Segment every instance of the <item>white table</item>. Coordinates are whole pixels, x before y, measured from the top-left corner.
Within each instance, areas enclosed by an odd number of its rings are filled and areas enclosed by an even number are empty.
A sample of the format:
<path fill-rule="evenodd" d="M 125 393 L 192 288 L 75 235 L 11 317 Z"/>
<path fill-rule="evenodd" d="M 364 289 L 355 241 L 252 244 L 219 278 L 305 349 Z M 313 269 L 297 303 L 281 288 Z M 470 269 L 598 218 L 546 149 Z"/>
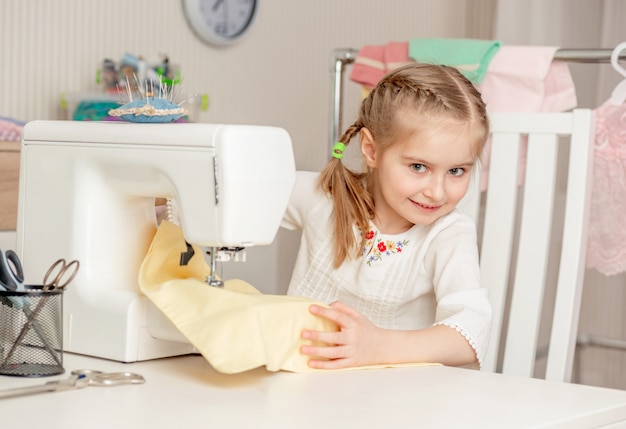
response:
<path fill-rule="evenodd" d="M 68 376 L 71 370 L 83 368 L 111 371 L 129 371 L 143 374 L 146 384 L 109 387 L 89 387 L 78 390 L 0 400 L 1 428 L 105 428 L 109 429 L 138 428 L 316 428 L 509 428 L 556 427 L 561 428 L 626 427 L 626 391 L 499 375 L 472 370 L 439 366 L 316 373 L 271 373 L 262 368 L 234 375 L 217 374 L 201 356 L 188 356 L 125 364 L 66 353 L 64 357 L 65 376 L 31 379 L 0 376 L 0 389 L 33 385 Z"/>

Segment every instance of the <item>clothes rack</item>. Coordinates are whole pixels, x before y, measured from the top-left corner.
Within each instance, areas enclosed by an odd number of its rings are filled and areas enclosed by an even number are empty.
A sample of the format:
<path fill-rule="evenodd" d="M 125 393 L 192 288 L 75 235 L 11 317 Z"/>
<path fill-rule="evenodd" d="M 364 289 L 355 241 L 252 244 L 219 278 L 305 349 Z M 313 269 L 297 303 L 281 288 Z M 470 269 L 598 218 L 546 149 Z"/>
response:
<path fill-rule="evenodd" d="M 332 75 L 331 92 L 331 106 L 330 110 L 331 120 L 329 147 L 331 148 L 337 140 L 339 136 L 340 129 L 342 125 L 342 111 L 343 75 L 345 66 L 354 62 L 358 53 L 358 49 L 346 48 L 339 48 L 332 51 L 331 62 L 331 71 Z M 555 53 L 554 60 L 575 63 L 610 63 L 611 55 L 614 49 L 602 49 L 558 49 Z M 619 59 L 626 61 L 626 53 L 620 55 Z"/>

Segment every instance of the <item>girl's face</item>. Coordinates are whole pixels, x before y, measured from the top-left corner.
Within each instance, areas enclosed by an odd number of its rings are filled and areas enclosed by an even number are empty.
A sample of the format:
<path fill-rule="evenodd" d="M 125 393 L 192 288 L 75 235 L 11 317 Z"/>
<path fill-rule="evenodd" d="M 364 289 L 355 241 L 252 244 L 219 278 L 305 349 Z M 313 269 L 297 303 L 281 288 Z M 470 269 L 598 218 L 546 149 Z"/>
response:
<path fill-rule="evenodd" d="M 475 158 L 468 126 L 437 120 L 428 120 L 412 118 L 408 115 L 401 115 L 406 123 L 402 128 L 408 131 L 394 137 L 387 148 L 383 152 L 375 143 L 368 129 L 363 129 L 361 135 L 361 148 L 367 164 L 373 173 L 372 190 L 375 201 L 375 225 L 385 234 L 395 234 L 404 232 L 416 224 L 423 225 L 431 224 L 454 209 L 467 191 Z M 420 131 L 415 130 L 415 126 L 410 125 L 409 119 L 420 121 Z"/>

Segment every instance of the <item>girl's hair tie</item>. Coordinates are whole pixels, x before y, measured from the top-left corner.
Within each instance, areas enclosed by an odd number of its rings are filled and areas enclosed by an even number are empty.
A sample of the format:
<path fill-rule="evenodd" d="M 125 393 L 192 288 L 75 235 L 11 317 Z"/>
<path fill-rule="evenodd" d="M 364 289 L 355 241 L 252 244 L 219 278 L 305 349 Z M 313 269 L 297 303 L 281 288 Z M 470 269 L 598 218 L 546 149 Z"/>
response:
<path fill-rule="evenodd" d="M 332 156 L 338 159 L 342 159 L 346 146 L 341 142 L 337 142 L 333 147 L 332 154 Z"/>

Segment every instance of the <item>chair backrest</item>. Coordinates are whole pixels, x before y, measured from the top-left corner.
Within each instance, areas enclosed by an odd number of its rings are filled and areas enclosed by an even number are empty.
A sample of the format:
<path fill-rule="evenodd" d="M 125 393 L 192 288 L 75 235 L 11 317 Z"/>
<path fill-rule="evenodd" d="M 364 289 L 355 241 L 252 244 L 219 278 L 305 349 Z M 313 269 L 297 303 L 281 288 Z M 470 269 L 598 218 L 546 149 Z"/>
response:
<path fill-rule="evenodd" d="M 481 277 L 488 289 L 494 312 L 490 345 L 483 366 L 485 370 L 532 377 L 534 372 L 539 334 L 546 291 L 553 291 L 554 307 L 548 310 L 551 322 L 545 377 L 551 380 L 570 381 L 576 341 L 586 253 L 586 243 L 593 159 L 593 112 L 587 109 L 579 109 L 566 113 L 495 113 L 490 115 L 492 130 L 487 191 L 479 192 L 480 180 L 475 180 L 463 208 L 476 218 L 479 225 Z M 527 144 L 525 173 L 522 184 L 518 178 L 518 170 Z M 557 177 L 565 177 L 566 190 L 562 189 Z M 547 280 L 548 270 L 556 272 L 556 279 Z"/>

